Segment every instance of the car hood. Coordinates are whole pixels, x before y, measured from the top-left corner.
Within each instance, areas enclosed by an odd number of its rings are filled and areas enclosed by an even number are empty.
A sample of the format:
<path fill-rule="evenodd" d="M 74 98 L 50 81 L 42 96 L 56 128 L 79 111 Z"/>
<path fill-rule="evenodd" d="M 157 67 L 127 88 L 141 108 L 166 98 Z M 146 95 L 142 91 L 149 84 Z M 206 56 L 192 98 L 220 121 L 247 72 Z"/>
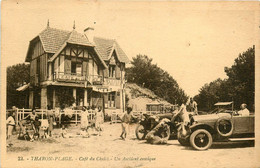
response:
<path fill-rule="evenodd" d="M 193 120 L 198 122 L 205 121 L 217 120 L 222 117 L 231 118 L 231 115 L 228 113 L 217 113 L 219 114 L 215 114 L 199 115 L 193 116 Z"/>

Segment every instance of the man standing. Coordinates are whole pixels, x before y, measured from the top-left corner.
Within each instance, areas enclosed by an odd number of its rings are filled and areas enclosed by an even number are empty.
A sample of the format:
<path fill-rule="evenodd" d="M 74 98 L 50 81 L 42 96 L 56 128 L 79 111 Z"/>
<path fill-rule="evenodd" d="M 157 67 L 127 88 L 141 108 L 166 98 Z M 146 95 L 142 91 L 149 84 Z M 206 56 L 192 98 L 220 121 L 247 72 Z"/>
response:
<path fill-rule="evenodd" d="M 247 107 L 247 105 L 243 103 L 244 104 L 241 104 L 240 108 L 241 106 L 241 110 L 239 111 L 238 112 L 239 115 L 244 116 L 249 116 L 250 112 L 249 111 L 246 107 Z"/>
<path fill-rule="evenodd" d="M 7 147 L 9 147 L 13 145 L 11 142 L 11 138 L 14 126 L 15 126 L 15 122 L 14 117 L 15 113 L 14 112 L 10 112 L 8 115 L 8 117 L 6 121 L 7 129 L 7 145 L 8 143 Z"/>
<path fill-rule="evenodd" d="M 131 121 L 132 118 L 136 118 L 132 113 L 132 109 L 131 107 L 127 107 L 127 113 L 124 114 L 121 120 L 122 121 L 121 126 L 122 124 L 122 132 L 120 136 L 123 140 L 125 140 L 127 135 L 130 131 L 129 129 L 129 125 Z"/>
<path fill-rule="evenodd" d="M 190 112 L 194 112 L 194 114 L 196 114 L 197 116 L 198 112 L 196 100 L 195 102 L 192 97 L 187 101 L 186 106 L 187 104 L 187 111 Z"/>

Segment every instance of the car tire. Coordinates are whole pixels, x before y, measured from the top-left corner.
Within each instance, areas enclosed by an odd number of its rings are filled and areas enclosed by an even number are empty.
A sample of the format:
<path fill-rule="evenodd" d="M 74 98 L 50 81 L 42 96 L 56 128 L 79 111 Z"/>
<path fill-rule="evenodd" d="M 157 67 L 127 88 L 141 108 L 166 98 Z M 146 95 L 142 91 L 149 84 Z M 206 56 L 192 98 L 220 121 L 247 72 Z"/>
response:
<path fill-rule="evenodd" d="M 195 131 L 191 134 L 190 139 L 190 143 L 193 148 L 197 150 L 206 150 L 210 148 L 212 144 L 213 141 L 212 136 L 207 130 L 203 129 L 199 129 Z"/>
<path fill-rule="evenodd" d="M 228 137 L 232 135 L 234 126 L 232 120 L 227 118 L 219 118 L 216 123 L 216 127 L 217 133 L 223 137 Z M 228 124 L 228 126 L 225 125 Z M 227 127 L 229 128 L 226 128 Z"/>
<path fill-rule="evenodd" d="M 137 139 L 140 140 L 144 140 L 147 133 L 147 131 L 145 131 L 145 129 L 143 125 L 139 124 L 136 128 L 135 132 L 136 134 Z"/>
<path fill-rule="evenodd" d="M 190 145 L 189 138 L 185 139 L 186 138 L 182 138 L 181 133 L 179 130 L 177 133 L 177 139 L 179 143 L 183 146 L 189 146 Z"/>

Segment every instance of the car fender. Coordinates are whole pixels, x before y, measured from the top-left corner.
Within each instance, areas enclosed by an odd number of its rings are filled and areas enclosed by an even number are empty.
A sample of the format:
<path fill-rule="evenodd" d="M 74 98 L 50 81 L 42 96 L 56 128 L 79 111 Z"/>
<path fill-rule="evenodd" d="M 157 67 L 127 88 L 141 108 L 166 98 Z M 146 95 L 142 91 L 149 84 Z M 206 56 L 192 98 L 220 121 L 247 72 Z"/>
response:
<path fill-rule="evenodd" d="M 194 124 L 189 127 L 191 131 L 191 133 L 197 130 L 198 129 L 204 129 L 208 130 L 211 134 L 214 134 L 216 132 L 214 128 L 212 126 L 202 123 L 197 123 L 195 124 Z"/>

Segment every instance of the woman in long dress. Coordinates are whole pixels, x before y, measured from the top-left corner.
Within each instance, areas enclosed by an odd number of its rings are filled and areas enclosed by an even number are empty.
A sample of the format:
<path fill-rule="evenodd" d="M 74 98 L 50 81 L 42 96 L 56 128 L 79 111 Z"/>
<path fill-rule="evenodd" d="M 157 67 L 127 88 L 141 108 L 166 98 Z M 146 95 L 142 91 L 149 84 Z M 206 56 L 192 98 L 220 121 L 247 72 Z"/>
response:
<path fill-rule="evenodd" d="M 98 106 L 98 109 L 96 113 L 95 127 L 98 132 L 99 136 L 101 136 L 101 132 L 103 131 L 103 127 L 104 117 L 103 113 L 100 106 L 99 108 Z"/>
<path fill-rule="evenodd" d="M 85 106 L 84 105 L 82 110 L 81 117 L 81 128 L 82 128 L 86 130 L 87 130 L 89 124 L 88 117 L 88 111 L 87 111 Z"/>

